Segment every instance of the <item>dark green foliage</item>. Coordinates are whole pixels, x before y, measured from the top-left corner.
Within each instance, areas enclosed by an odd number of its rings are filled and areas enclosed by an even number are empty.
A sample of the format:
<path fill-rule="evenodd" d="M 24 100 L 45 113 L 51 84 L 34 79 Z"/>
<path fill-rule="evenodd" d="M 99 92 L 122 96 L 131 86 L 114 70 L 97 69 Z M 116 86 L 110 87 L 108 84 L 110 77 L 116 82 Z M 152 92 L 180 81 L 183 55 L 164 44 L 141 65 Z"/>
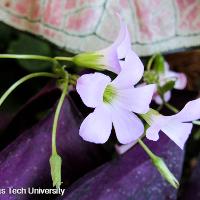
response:
<path fill-rule="evenodd" d="M 11 54 L 16 54 L 14 53 L 21 54 L 31 54 L 48 56 L 52 56 L 52 52 L 50 46 L 45 42 L 41 40 L 35 38 L 31 36 L 24 34 L 20 34 L 18 39 L 11 42 L 10 44 L 7 52 Z M 49 62 L 44 61 L 28 60 L 18 60 L 19 64 L 27 70 L 30 71 L 45 71 L 49 70 L 51 66 Z"/>

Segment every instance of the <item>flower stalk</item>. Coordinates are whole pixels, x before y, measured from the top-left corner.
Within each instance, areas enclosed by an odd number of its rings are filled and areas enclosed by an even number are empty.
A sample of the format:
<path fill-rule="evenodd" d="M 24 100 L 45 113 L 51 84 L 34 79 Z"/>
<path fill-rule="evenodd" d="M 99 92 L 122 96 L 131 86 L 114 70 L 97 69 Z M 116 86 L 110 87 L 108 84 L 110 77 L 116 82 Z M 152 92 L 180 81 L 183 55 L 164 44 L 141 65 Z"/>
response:
<path fill-rule="evenodd" d="M 52 73 L 44 72 L 38 72 L 36 73 L 32 73 L 25 76 L 20 79 L 16 82 L 1 96 L 0 101 L 0 106 L 1 106 L 9 95 L 20 85 L 28 80 L 32 79 L 33 78 L 39 77 L 43 77 L 58 78 L 60 76 Z"/>
<path fill-rule="evenodd" d="M 68 91 L 69 76 L 67 72 L 66 74 L 66 78 L 64 79 L 63 80 L 62 89 L 62 93 L 59 101 L 57 106 L 54 118 L 52 132 L 52 154 L 50 158 L 51 176 L 52 176 L 53 186 L 56 186 L 56 188 L 60 188 L 61 183 L 61 170 L 62 160 L 58 153 L 57 154 L 56 141 L 56 136 L 57 128 L 59 117 L 60 112 L 66 95 Z"/>
<path fill-rule="evenodd" d="M 19 54 L 21 55 L 13 54 L 0 54 L 0 58 L 7 59 L 16 59 L 31 60 L 36 60 L 47 61 L 53 63 L 55 67 L 56 66 L 59 65 L 59 64 L 56 59 L 46 56 L 37 55 L 33 55 Z"/>
<path fill-rule="evenodd" d="M 152 64 L 154 60 L 157 55 L 158 54 L 154 54 L 149 60 L 147 64 L 147 71 L 150 71 Z"/>
<path fill-rule="evenodd" d="M 65 81 L 62 86 L 63 86 L 63 88 L 61 96 L 57 106 L 54 118 L 52 132 L 52 154 L 57 153 L 56 148 L 56 135 L 57 127 L 59 116 L 61 109 L 63 103 L 66 95 L 67 94 L 68 86 L 68 74 L 66 78 L 64 81 Z"/>
<path fill-rule="evenodd" d="M 64 61 L 73 61 L 73 57 L 54 57 L 55 60 Z"/>
<path fill-rule="evenodd" d="M 138 142 L 145 151 L 149 156 L 153 164 L 164 178 L 175 188 L 177 189 L 179 187 L 179 183 L 178 181 L 173 174 L 172 174 L 167 166 L 163 160 L 163 159 L 157 156 L 145 145 L 141 139 L 138 139 Z"/>
<path fill-rule="evenodd" d="M 103 58 L 103 55 L 100 55 L 94 52 L 90 52 L 92 53 L 82 53 L 75 56 L 71 57 L 58 56 L 53 58 L 52 57 L 37 55 L 33 55 L 19 54 L 21 55 L 15 54 L 0 54 L 0 58 L 5 59 L 14 59 L 33 60 L 38 60 L 45 61 L 53 63 L 53 66 L 56 67 L 60 67 L 60 63 L 57 61 L 62 61 L 73 62 L 76 66 L 86 68 L 94 69 L 100 71 L 104 70 L 105 68 L 105 66 L 101 63 Z"/>
<path fill-rule="evenodd" d="M 167 108 L 175 113 L 178 113 L 179 111 L 179 110 L 170 104 L 166 102 L 164 102 L 164 104 Z"/>
<path fill-rule="evenodd" d="M 152 160 L 156 158 L 157 156 L 147 147 L 141 139 L 138 139 L 138 142 L 140 145 L 142 147 Z"/>

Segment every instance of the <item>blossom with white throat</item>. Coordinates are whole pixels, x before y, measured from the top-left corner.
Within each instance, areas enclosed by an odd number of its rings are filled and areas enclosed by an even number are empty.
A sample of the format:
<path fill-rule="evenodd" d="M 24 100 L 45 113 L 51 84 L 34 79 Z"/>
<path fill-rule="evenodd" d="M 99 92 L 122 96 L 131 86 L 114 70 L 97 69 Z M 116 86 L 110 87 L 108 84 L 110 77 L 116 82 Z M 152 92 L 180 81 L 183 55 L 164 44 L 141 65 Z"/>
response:
<path fill-rule="evenodd" d="M 95 108 L 94 112 L 88 115 L 82 123 L 79 132 L 80 135 L 84 140 L 96 143 L 105 143 L 108 139 L 111 133 L 112 125 L 113 123 L 117 138 L 121 144 L 125 144 L 129 143 L 139 138 L 144 133 L 144 127 L 142 121 L 133 113 L 143 114 L 148 112 L 150 103 L 156 86 L 153 84 L 138 88 L 133 87 L 142 77 L 144 70 L 143 65 L 137 56 L 130 51 L 127 55 L 123 64 L 123 68 L 117 77 L 112 82 L 110 77 L 101 73 L 84 74 L 78 79 L 76 89 L 85 105 L 92 108 Z"/>
<path fill-rule="evenodd" d="M 146 133 L 146 137 L 151 140 L 156 141 L 159 139 L 159 131 L 162 131 L 182 149 L 184 148 L 184 145 L 190 134 L 193 126 L 192 121 L 200 119 L 200 98 L 197 99 L 189 102 L 188 102 L 182 110 L 178 113 L 174 115 L 170 116 L 164 116 L 155 111 L 151 110 L 147 113 L 144 115 L 142 115 L 143 117 L 147 122 L 150 126 L 147 130 Z"/>
<path fill-rule="evenodd" d="M 88 52 L 79 54 L 73 57 L 73 61 L 77 66 L 89 68 L 100 70 L 108 70 L 113 72 L 117 74 L 121 71 L 121 67 L 120 62 L 124 62 L 121 60 L 124 59 L 129 51 L 131 51 L 131 44 L 130 37 L 127 26 L 123 21 L 119 15 L 118 15 L 120 22 L 121 28 L 120 26 L 120 31 L 117 38 L 113 44 L 108 47 L 104 49 L 92 52 Z M 134 56 L 137 57 L 137 56 L 133 51 L 132 53 L 136 55 Z"/>
<path fill-rule="evenodd" d="M 180 73 L 176 72 L 170 70 L 169 64 L 166 61 L 164 64 L 164 72 L 159 73 L 158 76 L 159 82 L 159 86 L 164 86 L 167 82 L 172 81 L 176 82 L 175 83 L 174 88 L 180 90 L 184 89 L 186 86 L 187 82 L 187 78 L 185 74 L 184 73 Z M 159 94 L 156 92 L 153 97 L 153 98 L 157 104 L 162 104 L 163 102 L 163 101 Z M 171 91 L 167 91 L 164 95 L 163 97 L 166 103 L 167 102 L 170 100 L 171 96 Z"/>

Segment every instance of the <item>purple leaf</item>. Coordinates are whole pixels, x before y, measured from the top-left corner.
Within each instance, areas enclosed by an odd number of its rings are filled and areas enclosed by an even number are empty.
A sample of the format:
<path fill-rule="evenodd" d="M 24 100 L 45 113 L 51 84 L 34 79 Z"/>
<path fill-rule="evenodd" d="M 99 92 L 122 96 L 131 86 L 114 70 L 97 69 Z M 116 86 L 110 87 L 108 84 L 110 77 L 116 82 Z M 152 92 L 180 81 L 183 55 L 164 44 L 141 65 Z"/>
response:
<path fill-rule="evenodd" d="M 26 102 L 14 115 L 10 117 L 9 123 L 5 123 L 7 124 L 6 129 L 2 133 L 0 136 L 1 143 L 0 144 L 0 150 L 1 150 L 11 143 L 18 136 L 25 130 L 31 127 L 40 120 L 36 117 L 38 113 L 43 112 L 48 109 L 52 107 L 54 105 L 60 94 L 60 90 L 56 87 L 55 81 L 51 81 L 53 82 L 50 82 L 35 95 Z M 4 120 L 0 120 L 5 122 L 5 117 Z"/>
<path fill-rule="evenodd" d="M 41 121 L 34 126 L 23 133 L 0 153 L 0 188 L 5 188 L 9 187 L 20 188 L 35 187 L 52 188 L 52 183 L 50 173 L 49 160 L 51 153 L 51 131 L 55 108 L 53 109 L 46 118 Z M 83 141 L 78 134 L 78 130 L 80 126 L 81 120 L 80 116 L 71 104 L 67 98 L 64 103 L 60 114 L 57 137 L 57 143 L 58 151 L 63 160 L 62 171 L 62 175 L 63 187 L 66 187 L 74 181 L 92 169 L 105 162 L 107 156 L 100 146 L 89 143 Z M 1 200 L 16 199 L 16 196 L 9 195 L 7 191 L 6 195 L 1 195 Z M 27 199 L 27 195 L 21 195 L 19 199 Z"/>
<path fill-rule="evenodd" d="M 159 173 L 153 165 L 144 151 L 139 145 L 137 145 L 122 156 L 112 161 L 107 163 L 95 170 L 91 172 L 72 185 L 66 192 L 64 197 L 57 198 L 60 200 L 94 200 L 120 200 L 124 199 L 151 200 L 172 200 L 176 199 L 176 195 L 177 191 L 163 179 Z M 181 149 L 162 133 L 159 142 L 154 142 L 145 140 L 145 143 L 159 156 L 163 157 L 169 168 L 179 180 L 182 170 L 183 157 L 184 153 Z"/>

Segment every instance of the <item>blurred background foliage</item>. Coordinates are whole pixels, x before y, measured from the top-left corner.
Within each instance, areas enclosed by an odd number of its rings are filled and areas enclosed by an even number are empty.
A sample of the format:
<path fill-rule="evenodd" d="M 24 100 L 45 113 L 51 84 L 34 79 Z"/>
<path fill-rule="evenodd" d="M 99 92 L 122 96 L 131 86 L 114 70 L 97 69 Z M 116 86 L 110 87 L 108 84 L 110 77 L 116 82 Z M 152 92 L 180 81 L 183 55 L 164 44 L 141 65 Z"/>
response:
<path fill-rule="evenodd" d="M 54 45 L 49 42 L 42 39 L 33 35 L 19 31 L 0 22 L 0 53 L 17 54 L 31 54 L 48 56 L 53 57 L 57 55 L 62 56 L 72 55 L 65 51 L 58 48 Z M 0 59 L 0 95 L 8 89 L 8 87 L 20 78 L 25 75 L 29 73 L 43 71 L 51 71 L 51 63 L 45 61 L 27 60 L 4 59 Z M 11 114 L 14 112 L 22 105 L 32 96 L 40 90 L 49 80 L 48 78 L 38 78 L 29 81 L 24 84 L 18 88 L 16 90 L 4 103 L 1 108 L 1 112 L 5 111 Z"/>

